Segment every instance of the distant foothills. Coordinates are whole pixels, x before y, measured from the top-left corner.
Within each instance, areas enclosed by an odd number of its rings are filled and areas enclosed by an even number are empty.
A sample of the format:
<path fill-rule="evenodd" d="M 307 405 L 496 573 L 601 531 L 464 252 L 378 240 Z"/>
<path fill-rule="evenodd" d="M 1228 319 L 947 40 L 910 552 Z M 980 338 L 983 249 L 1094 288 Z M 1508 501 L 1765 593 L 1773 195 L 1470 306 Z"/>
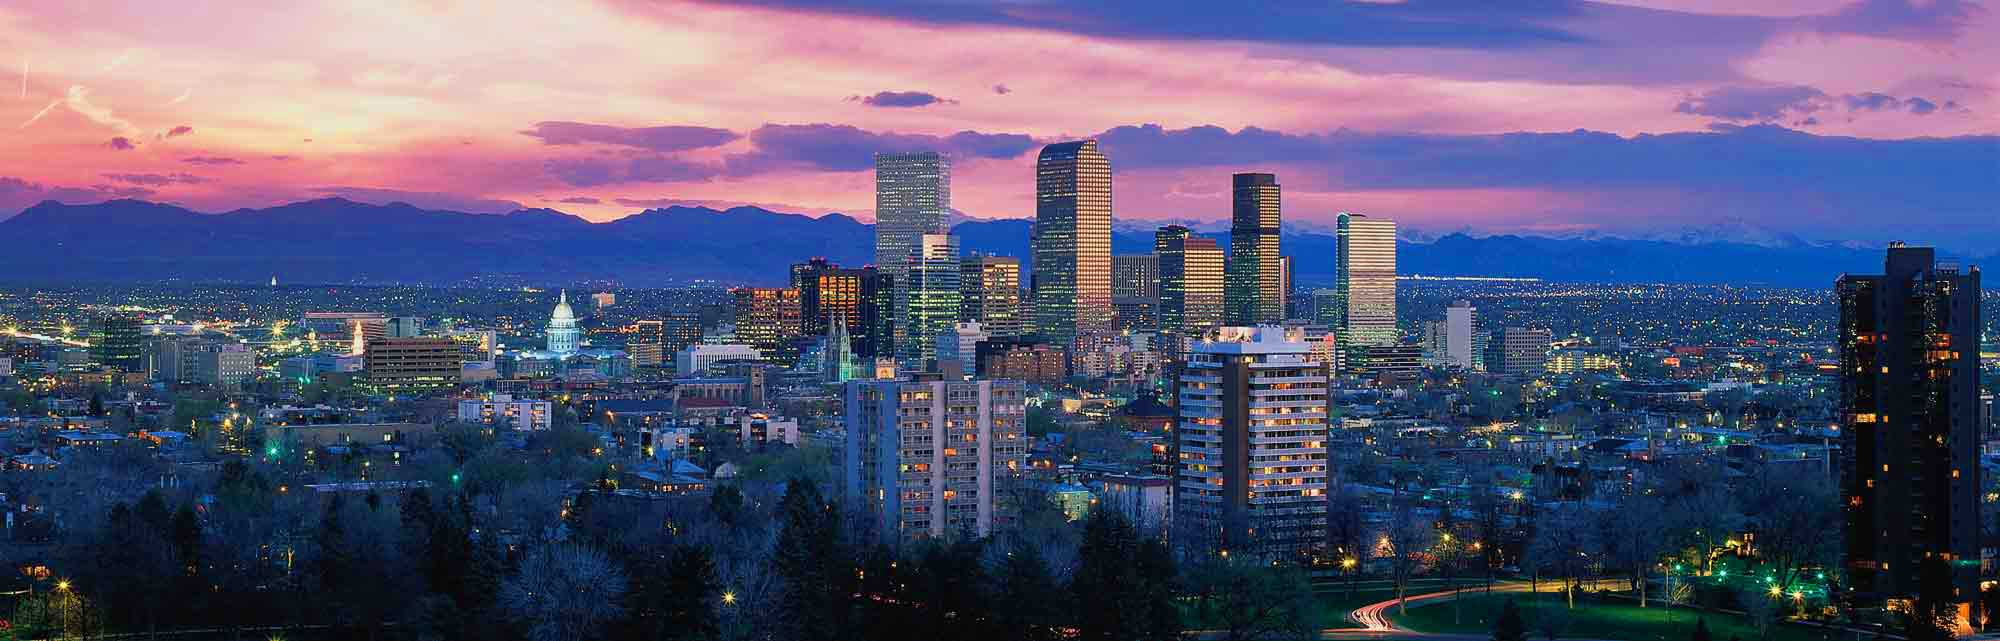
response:
<path fill-rule="evenodd" d="M 676 286 L 699 282 L 763 285 L 784 283 L 791 264 L 819 256 L 857 267 L 872 260 L 873 226 L 844 215 L 806 216 L 744 206 L 723 210 L 679 206 L 649 210 L 601 224 L 551 209 L 527 209 L 499 215 L 427 210 L 400 203 L 380 205 L 331 198 L 212 214 L 146 201 L 118 200 L 85 206 L 43 202 L 1 222 L 0 280 L 42 282 L 266 282 L 273 277 L 291 284 L 542 285 L 601 280 L 631 287 Z M 1689 283 L 1827 288 L 1841 272 L 1880 271 L 1880 250 L 1832 245 L 1609 239 L 1566 239 L 1505 235 L 1478 237 L 1454 233 L 1425 242 L 1399 242 L 1399 273 L 1439 276 L 1529 277 L 1562 282 L 1625 283 Z M 953 227 L 965 251 L 1026 257 L 1029 250 L 1029 221 L 1021 219 L 968 219 Z M 1328 232 L 1286 232 L 1282 238 L 1283 253 L 1294 258 L 1296 279 L 1306 287 L 1331 281 L 1337 241 Z M 1114 253 L 1150 253 L 1153 235 L 1128 220 L 1113 237 Z M 1207 233 L 1227 247 L 1227 232 Z"/>

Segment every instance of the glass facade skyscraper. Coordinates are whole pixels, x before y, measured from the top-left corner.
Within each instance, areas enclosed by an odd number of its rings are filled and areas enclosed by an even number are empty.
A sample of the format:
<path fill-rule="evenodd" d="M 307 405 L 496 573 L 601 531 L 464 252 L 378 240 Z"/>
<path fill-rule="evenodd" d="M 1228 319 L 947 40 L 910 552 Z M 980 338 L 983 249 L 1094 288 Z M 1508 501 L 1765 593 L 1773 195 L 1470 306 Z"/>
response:
<path fill-rule="evenodd" d="M 1342 344 L 1359 347 L 1395 344 L 1399 338 L 1396 308 L 1396 226 L 1392 220 L 1342 212 L 1338 218 L 1337 249 L 1337 294 L 1340 306 L 1344 311 L 1339 317 Z"/>
<path fill-rule="evenodd" d="M 1037 332 L 1052 341 L 1067 345 L 1084 336 L 1100 336 L 1109 333 L 1113 313 L 1111 287 L 1112 175 L 1110 165 L 1094 140 L 1055 143 L 1042 148 L 1038 159 L 1036 180 L 1037 200 L 1033 270 Z"/>
<path fill-rule="evenodd" d="M 1242 173 L 1233 175 L 1233 198 L 1232 221 L 1225 290 L 1226 322 L 1235 325 L 1253 325 L 1278 322 L 1284 319 L 1284 281 L 1280 251 L 1280 187 L 1274 174 L 1263 173 Z"/>
<path fill-rule="evenodd" d="M 1155 254 L 1158 258 L 1159 290 L 1160 305 L 1158 313 L 1160 330 L 1190 336 L 1200 334 L 1221 324 L 1223 312 L 1224 261 L 1222 251 L 1212 239 L 1196 236 L 1185 226 L 1171 225 L 1159 229 L 1155 235 Z"/>
<path fill-rule="evenodd" d="M 927 234 L 920 237 L 906 264 L 908 305 L 907 310 L 908 327 L 899 340 L 898 357 L 915 364 L 935 357 L 938 336 L 954 330 L 959 318 L 961 298 L 961 268 L 956 237 L 945 234 Z"/>
<path fill-rule="evenodd" d="M 912 152 L 908 153 L 879 153 L 874 156 L 876 175 L 876 235 L 875 264 L 886 273 L 900 276 L 904 264 L 922 235 L 948 233 L 946 218 L 951 206 L 949 156 L 936 152 Z"/>
<path fill-rule="evenodd" d="M 1023 334 L 1023 322 L 1020 311 L 1020 265 L 1017 258 L 1005 256 L 966 256 L 961 261 L 961 301 L 959 321 L 979 323 L 991 337 L 1011 337 Z"/>

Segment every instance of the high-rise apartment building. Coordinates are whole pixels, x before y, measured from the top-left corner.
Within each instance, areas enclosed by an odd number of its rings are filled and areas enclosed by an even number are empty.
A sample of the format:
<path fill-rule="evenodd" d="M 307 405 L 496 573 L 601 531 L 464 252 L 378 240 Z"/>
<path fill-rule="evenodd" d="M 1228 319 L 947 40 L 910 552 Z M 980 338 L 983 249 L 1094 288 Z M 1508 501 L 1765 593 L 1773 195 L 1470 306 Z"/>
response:
<path fill-rule="evenodd" d="M 936 345 L 939 337 L 954 330 L 960 315 L 961 291 L 961 268 L 956 237 L 945 234 L 927 234 L 922 236 L 909 257 L 904 270 L 908 282 L 905 324 L 907 328 L 902 337 L 898 357 L 906 362 L 919 363 L 936 357 Z"/>
<path fill-rule="evenodd" d="M 1160 286 L 1159 325 L 1161 330 L 1185 335 L 1196 335 L 1220 325 L 1223 317 L 1225 267 L 1222 251 L 1213 240 L 1195 235 L 1186 227 L 1171 225 L 1159 229 L 1155 235 L 1155 254 L 1158 258 Z"/>
<path fill-rule="evenodd" d="M 789 288 L 762 288 L 743 287 L 731 289 L 735 304 L 734 322 L 736 340 L 752 347 L 778 363 L 787 364 L 798 355 L 794 341 L 802 335 L 802 313 L 798 290 Z"/>
<path fill-rule="evenodd" d="M 1112 179 L 1110 164 L 1094 140 L 1050 144 L 1042 149 L 1038 158 L 1036 179 L 1037 201 L 1033 272 L 1037 331 L 1046 338 L 1068 346 L 1080 337 L 1108 335 L 1112 321 L 1111 268 Z"/>
<path fill-rule="evenodd" d="M 847 381 L 844 392 L 846 441 L 843 449 L 842 494 L 848 504 L 876 515 L 885 538 L 908 542 L 965 531 L 983 537 L 1012 521 L 1019 507 L 1010 503 L 1008 494 L 1026 466 L 1028 441 L 1025 430 L 1025 385 L 1018 381 L 855 381 Z"/>
<path fill-rule="evenodd" d="M 961 259 L 961 304 L 959 320 L 965 322 L 978 322 L 989 336 L 1004 337 L 1017 336 L 1025 332 L 1024 323 L 1021 313 L 1020 266 L 1017 258 L 1002 256 L 968 255 Z"/>
<path fill-rule="evenodd" d="M 1253 325 L 1283 321 L 1284 282 L 1280 249 L 1280 187 L 1274 174 L 1242 173 L 1233 175 L 1233 198 L 1232 221 L 1225 290 L 1225 322 L 1234 325 Z"/>
<path fill-rule="evenodd" d="M 1337 245 L 1337 295 L 1341 309 L 1339 330 L 1345 346 L 1395 345 L 1399 337 L 1396 310 L 1396 225 L 1388 219 L 1341 212 L 1338 218 Z"/>
<path fill-rule="evenodd" d="M 1172 435 L 1174 533 L 1182 542 L 1275 557 L 1293 555 L 1324 541 L 1328 503 L 1328 364 L 1316 359 L 1302 328 L 1268 326 L 1222 327 L 1213 338 L 1193 343 L 1177 383 L 1179 416 Z"/>
<path fill-rule="evenodd" d="M 1977 601 L 1983 523 L 1979 425 L 1981 313 L 1980 271 L 1935 260 L 1934 249 L 1892 243 L 1881 275 L 1845 275 L 1837 281 L 1841 386 L 1839 400 L 1844 528 L 1844 567 L 1853 590 L 1865 601 L 1911 598 L 1920 590 L 1920 565 L 1925 558 L 1943 558 L 1952 573 L 1957 603 Z"/>
<path fill-rule="evenodd" d="M 1547 329 L 1515 327 L 1502 327 L 1493 331 L 1488 343 L 1485 364 L 1487 371 L 1505 375 L 1538 376 L 1546 371 L 1546 363 L 1551 344 L 1551 332 Z"/>

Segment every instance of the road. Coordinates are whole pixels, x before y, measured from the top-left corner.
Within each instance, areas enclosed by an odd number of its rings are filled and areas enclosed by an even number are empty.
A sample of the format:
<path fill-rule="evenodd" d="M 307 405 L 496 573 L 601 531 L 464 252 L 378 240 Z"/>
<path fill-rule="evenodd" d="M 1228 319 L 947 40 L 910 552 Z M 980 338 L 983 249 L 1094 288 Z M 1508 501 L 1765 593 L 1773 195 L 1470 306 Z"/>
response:
<path fill-rule="evenodd" d="M 1392 599 L 1360 607 L 1347 615 L 1348 620 L 1361 625 L 1361 628 L 1331 629 L 1323 631 L 1322 637 L 1333 639 L 1421 639 L 1429 641 L 1457 641 L 1467 639 L 1487 639 L 1489 635 L 1475 635 L 1420 632 L 1398 627 L 1388 617 L 1398 604 L 1398 600 Z M 1405 598 L 1408 608 L 1448 601 L 1458 595 L 1478 595 L 1486 592 L 1484 585 L 1460 588 L 1457 592 L 1443 591 L 1412 595 Z M 1500 582 L 1492 585 L 1491 591 L 1510 593 L 1529 592 L 1537 585 L 1525 582 Z M 1557 582 L 1541 582 L 1539 586 L 1543 592 L 1560 592 L 1562 583 Z M 1617 581 L 1600 581 L 1596 588 L 1607 587 Z"/>

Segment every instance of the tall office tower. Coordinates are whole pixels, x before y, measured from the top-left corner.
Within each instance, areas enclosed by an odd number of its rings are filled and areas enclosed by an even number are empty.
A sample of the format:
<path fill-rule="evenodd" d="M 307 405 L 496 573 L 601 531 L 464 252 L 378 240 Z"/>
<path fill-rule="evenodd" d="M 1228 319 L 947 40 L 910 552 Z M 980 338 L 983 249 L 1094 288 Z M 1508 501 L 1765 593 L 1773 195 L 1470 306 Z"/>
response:
<path fill-rule="evenodd" d="M 907 329 L 899 340 L 898 358 L 915 364 L 936 357 L 937 337 L 953 331 L 959 319 L 961 298 L 961 268 L 956 237 L 946 234 L 927 234 L 922 236 L 909 257 L 905 268 L 908 284 L 904 289 L 908 294 L 907 315 L 902 318 Z"/>
<path fill-rule="evenodd" d="M 1500 374 L 1536 376 L 1545 372 L 1547 359 L 1551 344 L 1551 330 L 1516 327 L 1501 327 L 1492 332 L 1484 361 L 1487 371 Z"/>
<path fill-rule="evenodd" d="M 1114 328 L 1121 332 L 1150 332 L 1158 329 L 1158 310 L 1160 297 L 1158 256 L 1150 253 L 1137 255 L 1114 255 L 1112 259 L 1112 297 L 1115 315 Z"/>
<path fill-rule="evenodd" d="M 815 336 L 826 334 L 827 319 L 834 314 L 844 314 L 850 317 L 854 316 L 852 307 L 827 309 L 822 309 L 822 297 L 819 288 L 822 276 L 840 269 L 837 265 L 822 257 L 815 257 L 803 263 L 796 263 L 791 266 L 790 288 L 799 290 L 801 303 L 801 330 L 803 334 Z M 836 292 L 832 298 L 842 301 L 852 301 L 851 292 Z"/>
<path fill-rule="evenodd" d="M 1221 250 L 1212 239 L 1196 236 L 1186 227 L 1170 225 L 1155 231 L 1155 254 L 1158 258 L 1160 285 L 1159 325 L 1161 330 L 1189 336 L 1198 335 L 1221 324 L 1223 309 L 1224 262 Z"/>
<path fill-rule="evenodd" d="M 966 531 L 983 537 L 1013 520 L 1018 509 L 1000 496 L 1017 482 L 1026 462 L 1028 443 L 1025 433 L 1025 384 L 1010 380 L 928 381 L 847 381 L 844 391 L 846 440 L 843 448 L 842 495 L 849 506 L 867 509 L 881 520 L 879 531 L 904 543 Z"/>
<path fill-rule="evenodd" d="M 1396 230 L 1394 221 L 1357 214 L 1341 213 L 1338 218 L 1337 247 L 1337 294 L 1344 311 L 1339 320 L 1343 345 L 1361 346 L 1390 345 L 1398 342 L 1396 307 Z"/>
<path fill-rule="evenodd" d="M 951 208 L 950 185 L 950 157 L 937 152 L 911 152 L 907 153 L 877 153 L 874 157 L 876 173 L 876 234 L 875 263 L 878 268 L 893 275 L 899 275 L 911 252 L 917 248 L 921 235 L 948 233 L 947 216 Z"/>
<path fill-rule="evenodd" d="M 1479 333 L 1477 311 L 1470 302 L 1462 299 L 1454 301 L 1447 306 L 1443 330 L 1444 336 L 1445 363 L 1469 371 L 1483 370 L 1483 345 L 1475 345 Z"/>
<path fill-rule="evenodd" d="M 1919 592 L 1922 559 L 1939 556 L 1950 565 L 1957 603 L 1976 602 L 1983 518 L 1979 431 L 1980 271 L 1936 261 L 1933 248 L 1890 244 L 1882 275 L 1845 275 L 1836 282 L 1839 306 L 1841 457 L 1845 520 L 1845 569 L 1855 591 L 1873 601 L 1907 598 Z"/>
<path fill-rule="evenodd" d="M 1280 322 L 1283 318 L 1283 282 L 1280 249 L 1280 188 L 1274 174 L 1244 173 L 1233 175 L 1233 209 L 1225 292 L 1225 322 L 1234 325 L 1249 325 Z"/>
<path fill-rule="evenodd" d="M 625 334 L 625 345 L 624 350 L 630 358 L 633 366 L 650 368 L 663 366 L 669 353 L 666 349 L 666 330 L 664 320 L 639 320 L 621 329 L 621 333 Z"/>
<path fill-rule="evenodd" d="M 1294 262 L 1292 256 L 1281 256 L 1279 273 L 1280 277 L 1279 298 L 1279 306 L 1283 314 L 1283 318 L 1287 320 L 1304 318 L 1304 311 L 1294 309 L 1295 303 L 1293 293 L 1296 282 L 1294 275 Z"/>
<path fill-rule="evenodd" d="M 990 336 L 1003 337 L 1017 336 L 1024 333 L 1021 311 L 1020 266 L 1017 258 L 1001 256 L 967 255 L 961 261 L 961 304 L 959 320 L 963 322 L 977 322 Z"/>
<path fill-rule="evenodd" d="M 757 288 L 743 287 L 730 290 L 735 300 L 735 335 L 737 340 L 756 349 L 762 354 L 781 364 L 788 364 L 796 357 L 795 340 L 801 336 L 801 310 L 798 290 L 787 288 Z"/>
<path fill-rule="evenodd" d="M 111 315 L 99 318 L 91 329 L 91 355 L 99 365 L 128 373 L 144 373 L 143 342 L 140 318 L 127 315 Z"/>
<path fill-rule="evenodd" d="M 1081 337 L 1108 335 L 1112 319 L 1111 268 L 1112 176 L 1110 165 L 1094 140 L 1050 144 L 1041 150 L 1037 166 L 1037 214 L 1035 230 L 1034 263 L 1036 329 L 1043 337 L 1068 346 Z"/>
<path fill-rule="evenodd" d="M 430 338 L 383 338 L 366 341 L 363 353 L 368 385 L 379 393 L 404 393 L 437 390 L 456 386 L 461 377 L 463 351 L 456 341 L 449 338 L 434 337 Z"/>
<path fill-rule="evenodd" d="M 1172 432 L 1175 536 L 1194 545 L 1207 545 L 1272 557 L 1293 555 L 1324 540 L 1327 512 L 1328 364 L 1315 358 L 1301 327 L 1258 326 L 1219 328 L 1214 339 L 1195 342 L 1179 375 L 1179 419 Z"/>

